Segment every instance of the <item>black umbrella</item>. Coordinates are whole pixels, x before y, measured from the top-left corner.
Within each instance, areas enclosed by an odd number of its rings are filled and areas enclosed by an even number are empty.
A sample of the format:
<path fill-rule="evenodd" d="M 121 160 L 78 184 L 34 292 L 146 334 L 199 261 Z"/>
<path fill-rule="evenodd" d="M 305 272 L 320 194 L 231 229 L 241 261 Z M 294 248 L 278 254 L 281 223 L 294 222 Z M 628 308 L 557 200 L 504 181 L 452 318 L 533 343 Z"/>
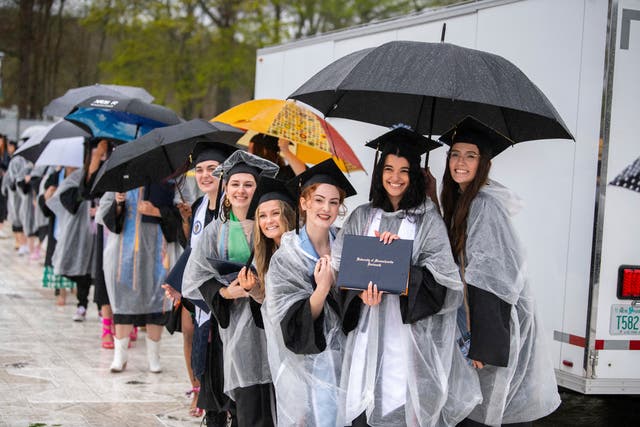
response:
<path fill-rule="evenodd" d="M 95 96 L 80 102 L 65 119 L 73 122 L 88 131 L 95 137 L 125 141 L 130 141 L 158 127 L 182 123 L 180 119 L 174 111 L 162 106 L 148 103 L 136 98 L 129 98 L 122 96 Z"/>
<path fill-rule="evenodd" d="M 159 182 L 177 173 L 185 171 L 188 164 L 189 155 L 198 142 L 216 142 L 228 147 L 229 152 L 237 150 L 235 143 L 245 132 L 223 123 L 217 122 L 211 123 L 201 119 L 196 119 L 176 125 L 154 129 L 147 134 L 131 142 L 117 147 L 99 171 L 91 192 L 97 193 L 112 191 L 124 192 L 154 182 Z"/>
<path fill-rule="evenodd" d="M 637 158 L 632 164 L 628 166 L 617 176 L 610 182 L 610 185 L 618 186 L 624 188 L 628 189 L 633 191 L 640 192 L 640 158 Z"/>
<path fill-rule="evenodd" d="M 339 59 L 326 67 L 307 81 L 290 96 L 314 107 L 329 117 L 340 117 L 387 126 L 403 123 L 410 126 L 420 134 L 440 135 L 467 116 L 473 116 L 516 142 L 540 139 L 573 138 L 558 113 L 543 93 L 513 64 L 500 56 L 447 43 L 431 43 L 407 41 L 393 41 L 377 47 L 358 51 Z"/>
<path fill-rule="evenodd" d="M 95 84 L 92 85 L 69 89 L 64 95 L 53 100 L 43 109 L 44 114 L 52 116 L 63 117 L 70 113 L 76 105 L 90 97 L 97 96 L 110 96 L 136 98 L 151 103 L 155 98 L 144 89 L 139 87 L 104 84 Z"/>
<path fill-rule="evenodd" d="M 64 138 L 79 137 L 89 138 L 92 135 L 83 129 L 72 123 L 64 120 L 60 120 L 42 131 L 35 134 L 26 141 L 14 154 L 19 155 L 30 161 L 35 163 L 38 158 L 46 146 L 51 140 Z"/>

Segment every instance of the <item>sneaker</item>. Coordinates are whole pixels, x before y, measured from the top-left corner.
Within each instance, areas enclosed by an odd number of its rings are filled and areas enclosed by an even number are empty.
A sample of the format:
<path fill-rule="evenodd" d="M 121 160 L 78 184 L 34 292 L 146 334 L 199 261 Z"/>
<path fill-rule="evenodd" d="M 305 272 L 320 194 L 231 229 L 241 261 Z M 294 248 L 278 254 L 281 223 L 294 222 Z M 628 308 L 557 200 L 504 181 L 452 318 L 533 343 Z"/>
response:
<path fill-rule="evenodd" d="M 29 258 L 32 261 L 38 261 L 41 255 L 40 248 L 38 247 L 36 247 L 31 254 Z"/>
<path fill-rule="evenodd" d="M 11 235 L 10 233 L 7 233 L 7 231 L 3 229 L 0 229 L 0 239 L 6 239 L 12 236 Z"/>
<path fill-rule="evenodd" d="M 72 320 L 77 322 L 81 322 L 85 320 L 86 318 L 86 308 L 82 306 L 78 306 L 76 313 L 73 315 Z"/>
<path fill-rule="evenodd" d="M 29 254 L 29 250 L 27 245 L 23 245 L 19 247 L 18 252 L 17 251 L 18 256 L 24 256 Z"/>

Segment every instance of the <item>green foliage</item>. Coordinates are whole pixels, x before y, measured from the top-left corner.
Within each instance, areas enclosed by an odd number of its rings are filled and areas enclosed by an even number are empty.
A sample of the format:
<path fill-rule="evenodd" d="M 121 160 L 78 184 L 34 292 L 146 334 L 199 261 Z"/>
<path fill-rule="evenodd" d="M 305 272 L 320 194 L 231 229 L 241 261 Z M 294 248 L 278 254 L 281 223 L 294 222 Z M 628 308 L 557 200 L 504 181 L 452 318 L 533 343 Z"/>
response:
<path fill-rule="evenodd" d="M 252 98 L 257 48 L 421 10 L 427 7 L 454 3 L 458 0 L 161 0 L 92 0 L 81 3 L 66 2 L 76 6 L 63 9 L 64 1 L 29 2 L 40 8 L 32 20 L 24 19 L 35 32 L 46 28 L 45 33 L 36 32 L 37 39 L 45 42 L 29 50 L 31 61 L 38 65 L 27 78 L 18 56 L 24 49 L 27 31 L 20 32 L 20 19 L 0 20 L 0 49 L 8 53 L 5 66 L 5 87 L 15 87 L 19 89 L 5 91 L 9 102 L 19 103 L 28 116 L 38 115 L 43 105 L 69 88 L 99 82 L 143 86 L 156 97 L 156 102 L 169 106 L 188 119 L 197 116 L 209 118 L 234 104 Z M 0 5 L 13 16 L 19 16 L 19 8 L 24 2 L 0 0 Z M 35 18 L 51 23 L 46 27 L 31 23 Z M 42 5 L 53 5 L 51 11 Z"/>

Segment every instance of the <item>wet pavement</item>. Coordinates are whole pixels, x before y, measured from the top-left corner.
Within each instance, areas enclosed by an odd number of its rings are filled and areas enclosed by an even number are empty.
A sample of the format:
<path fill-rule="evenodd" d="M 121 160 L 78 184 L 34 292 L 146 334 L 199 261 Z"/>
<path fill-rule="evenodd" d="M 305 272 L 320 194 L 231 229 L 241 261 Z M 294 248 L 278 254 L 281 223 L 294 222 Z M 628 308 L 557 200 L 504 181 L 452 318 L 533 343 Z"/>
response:
<path fill-rule="evenodd" d="M 161 346 L 162 374 L 152 374 L 147 369 L 145 335 L 142 331 L 129 352 L 129 360 L 125 372 L 114 374 L 108 372 L 114 350 L 101 349 L 101 325 L 95 304 L 90 305 L 86 322 L 73 322 L 71 318 L 77 308 L 75 295 L 67 295 L 67 304 L 63 307 L 56 307 L 52 289 L 43 289 L 41 283 L 42 267 L 39 262 L 19 257 L 13 249 L 13 239 L 1 239 L 0 244 L 0 372 L 0 426 L 199 426 L 201 419 L 188 416 L 190 400 L 184 393 L 190 388 L 183 357 L 181 333 L 170 335 L 164 331 Z"/>
<path fill-rule="evenodd" d="M 101 324 L 94 305 L 90 305 L 86 322 L 74 322 L 70 319 L 75 311 L 75 295 L 68 295 L 65 307 L 56 307 L 52 289 L 43 289 L 41 285 L 41 264 L 18 256 L 13 249 L 13 239 L 1 239 L 0 244 L 0 380 L 0 426 L 46 427 L 55 426 L 199 426 L 201 420 L 188 415 L 190 400 L 184 393 L 190 388 L 183 359 L 181 334 L 169 335 L 165 330 L 161 344 L 161 363 L 164 371 L 158 375 L 147 371 L 145 334 L 140 332 L 138 340 L 129 351 L 129 361 L 125 372 L 114 374 L 108 372 L 114 350 L 102 349 L 100 345 Z M 569 426 L 608 426 L 623 427 L 640 425 L 640 396 L 587 396 L 561 389 L 562 405 L 555 413 L 534 423 L 534 427 Z"/>
<path fill-rule="evenodd" d="M 608 427 L 631 427 L 640 425 L 640 396 L 636 395 L 585 395 L 561 388 L 560 393 L 562 401 L 560 408 L 547 417 L 532 424 L 536 427 L 577 426 Z"/>

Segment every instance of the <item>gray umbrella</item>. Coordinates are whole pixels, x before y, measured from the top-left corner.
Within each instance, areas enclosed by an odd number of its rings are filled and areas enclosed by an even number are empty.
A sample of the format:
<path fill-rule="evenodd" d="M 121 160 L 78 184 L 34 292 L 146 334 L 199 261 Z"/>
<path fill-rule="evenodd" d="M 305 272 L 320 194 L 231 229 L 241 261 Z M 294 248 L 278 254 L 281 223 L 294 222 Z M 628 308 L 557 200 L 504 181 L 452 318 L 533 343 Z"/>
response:
<path fill-rule="evenodd" d="M 573 138 L 557 111 L 538 87 L 517 67 L 500 56 L 447 43 L 430 43 L 407 41 L 393 41 L 377 47 L 358 51 L 337 60 L 313 76 L 289 96 L 314 107 L 329 117 L 341 117 L 386 126 L 402 123 L 410 126 L 419 133 L 440 135 L 468 115 L 473 116 L 516 142 L 540 139 Z"/>
<path fill-rule="evenodd" d="M 81 137 L 86 138 L 91 137 L 91 134 L 72 123 L 64 120 L 61 120 L 36 133 L 31 136 L 14 154 L 19 155 L 30 161 L 35 163 L 50 140 L 57 139 L 75 137 Z"/>
<path fill-rule="evenodd" d="M 632 164 L 628 166 L 617 176 L 610 182 L 610 185 L 618 186 L 624 188 L 628 189 L 633 191 L 640 192 L 640 158 L 637 158 Z"/>
<path fill-rule="evenodd" d="M 136 98 L 149 103 L 153 101 L 154 97 L 142 88 L 130 86 L 103 84 L 95 84 L 93 85 L 69 89 L 63 96 L 54 99 L 43 109 L 44 115 L 59 117 L 63 117 L 70 113 L 75 106 L 84 100 L 93 96 L 123 96 L 131 98 Z"/>

